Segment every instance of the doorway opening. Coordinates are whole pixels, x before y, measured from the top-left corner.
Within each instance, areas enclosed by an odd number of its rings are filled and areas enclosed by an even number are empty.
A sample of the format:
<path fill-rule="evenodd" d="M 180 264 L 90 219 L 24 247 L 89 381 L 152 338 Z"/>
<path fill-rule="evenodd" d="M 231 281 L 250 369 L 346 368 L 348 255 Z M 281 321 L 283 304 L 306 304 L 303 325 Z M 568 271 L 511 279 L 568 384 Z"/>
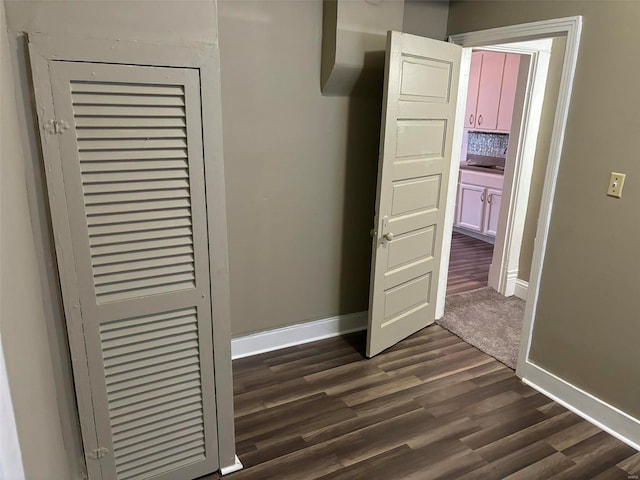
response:
<path fill-rule="evenodd" d="M 581 26 L 581 17 L 570 17 L 453 35 L 447 43 L 398 32 L 389 32 L 387 40 L 381 141 L 372 247 L 372 260 L 367 335 L 367 356 L 373 356 L 444 316 L 448 272 L 464 126 L 467 88 L 473 48 L 513 48 L 513 43 L 566 36 L 565 54 L 560 74 L 559 91 L 552 121 L 547 168 L 545 172 L 531 266 L 530 287 L 526 305 L 517 365 L 524 365 L 528 352 L 557 176 L 577 55 Z M 507 232 L 501 245 L 496 242 L 492 262 L 499 293 L 509 296 L 509 287 L 515 289 L 512 265 L 521 243 L 524 226 L 515 213 L 527 207 L 531 169 L 522 159 L 527 154 L 535 154 L 540 122 L 531 111 L 536 102 L 528 101 L 529 111 L 522 116 L 517 137 L 516 159 L 510 173 L 509 162 L 505 159 L 505 189 L 502 193 L 495 239 L 500 239 L 501 228 Z M 538 76 L 543 68 L 531 68 L 528 72 L 525 95 L 528 100 L 535 99 L 538 90 L 544 98 L 545 76 Z M 540 56 L 540 52 L 534 48 L 529 64 Z"/>
<path fill-rule="evenodd" d="M 532 269 L 539 271 L 541 263 L 535 267 L 532 253 L 544 184 L 548 183 L 547 162 L 550 152 L 566 47 L 565 35 L 551 34 L 526 42 L 485 42 L 474 48 L 464 48 L 462 78 L 468 89 L 458 97 L 464 111 L 462 133 L 458 136 L 460 157 L 453 160 L 448 209 L 453 210 L 450 243 L 450 255 L 442 255 L 450 261 L 442 265 L 447 282 L 440 281 L 441 295 L 457 295 L 441 303 L 437 317 L 439 323 L 509 366 L 516 369 L 522 348 L 521 339 L 528 345 L 528 337 L 524 332 L 529 279 Z M 505 124 L 505 115 L 509 116 L 510 123 Z"/>
<path fill-rule="evenodd" d="M 517 190 L 530 190 L 531 176 L 536 158 L 536 145 L 522 153 L 523 123 L 535 130 L 532 142 L 537 140 L 547 84 L 548 70 L 552 46 L 551 38 L 508 45 L 489 46 L 472 50 L 469 74 L 458 180 L 447 289 L 448 296 L 444 316 L 438 323 L 515 370 L 520 334 L 524 317 L 524 299 L 507 298 L 515 293 L 513 286 L 501 281 L 500 267 L 508 263 L 501 258 L 506 252 L 499 247 L 506 244 L 508 234 L 505 221 L 511 209 L 513 222 L 525 225 L 528 199 L 521 191 L 524 200 L 518 208 L 509 208 L 517 201 L 511 193 Z M 517 234 L 518 240 L 511 238 L 512 254 L 518 261 L 508 267 L 507 277 L 511 283 L 517 279 L 522 236 Z M 551 85 L 550 90 L 557 89 L 557 85 Z M 548 101 L 552 100 L 552 94 L 547 96 Z"/>
<path fill-rule="evenodd" d="M 508 266 L 508 282 L 500 282 L 502 259 L 507 232 L 505 222 L 511 202 L 516 202 L 509 194 L 514 191 L 514 182 L 518 181 L 520 190 L 529 188 L 535 155 L 535 145 L 527 152 L 521 152 L 522 126 L 523 120 L 538 132 L 552 45 L 551 39 L 505 45 L 495 45 L 472 50 L 465 105 L 464 126 L 456 194 L 456 202 L 447 294 L 459 293 L 489 286 L 507 297 L 514 294 L 513 284 L 518 275 L 518 264 Z M 525 223 L 527 206 L 513 210 L 513 219 L 521 225 Z M 513 257 L 519 257 L 521 242 L 512 242 Z"/>

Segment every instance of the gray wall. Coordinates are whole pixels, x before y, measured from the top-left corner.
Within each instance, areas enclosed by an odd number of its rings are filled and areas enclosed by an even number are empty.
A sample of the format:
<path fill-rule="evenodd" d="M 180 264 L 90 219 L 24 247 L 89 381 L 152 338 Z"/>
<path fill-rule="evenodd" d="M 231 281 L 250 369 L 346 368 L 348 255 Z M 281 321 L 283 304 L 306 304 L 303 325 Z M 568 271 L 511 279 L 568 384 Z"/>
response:
<path fill-rule="evenodd" d="M 351 99 L 343 97 L 322 97 L 320 90 L 320 69 L 322 14 L 322 2 L 276 1 L 223 1 L 218 4 L 222 74 L 224 141 L 228 214 L 232 325 L 233 335 L 238 335 L 336 315 L 366 310 L 368 302 L 370 243 L 377 165 L 381 99 Z"/>
<path fill-rule="evenodd" d="M 446 37 L 446 29 L 449 7 L 449 0 L 404 0 L 404 9 L 403 32 L 427 37 L 443 41 Z"/>
<path fill-rule="evenodd" d="M 22 467 L 26 479 L 71 478 L 63 445 L 46 325 L 36 248 L 29 211 L 25 173 L 25 164 L 16 107 L 13 72 L 3 6 L 0 6 L 0 97 L 1 101 L 0 136 L 0 214 L 3 220 L 0 236 L 0 333 L 10 399 L 2 398 L 2 403 L 11 400 L 14 418 L 0 418 L 3 440 L 13 440 L 9 445 L 2 442 L 2 455 L 19 454 L 11 461 L 23 463 L 23 467 L 14 464 L 5 479 L 19 479 Z M 8 434 L 14 421 L 19 446 Z M 3 415 L 11 412 L 3 409 Z"/>
<path fill-rule="evenodd" d="M 558 37 L 553 40 L 552 51 L 550 60 L 540 125 L 531 181 L 529 198 L 526 215 L 521 250 L 519 260 L 518 278 L 529 282 L 539 212 L 550 147 L 553 120 L 555 116 L 566 43 L 566 37 Z"/>
<path fill-rule="evenodd" d="M 538 1 L 484 2 L 453 2 L 450 7 L 448 30 L 449 34 L 552 18 L 583 15 L 584 24 L 572 99 L 558 179 L 531 351 L 531 360 L 540 366 L 631 415 L 640 419 L 640 365 L 638 358 L 640 295 L 640 256 L 637 251 L 640 240 L 640 223 L 638 219 L 640 196 L 637 180 L 640 175 L 637 144 L 640 97 L 637 80 L 640 75 L 640 65 L 637 61 L 637 46 L 640 42 L 640 31 L 637 27 L 640 10 L 640 2 L 542 2 Z M 627 172 L 627 184 L 622 200 L 605 196 L 610 171 Z"/>
<path fill-rule="evenodd" d="M 369 232 L 373 221 L 382 95 L 372 98 L 323 97 L 320 91 L 320 66 L 322 23 L 322 1 L 233 1 L 221 0 L 219 4 L 219 17 L 222 76 L 224 137 L 228 209 L 232 326 L 234 336 L 367 309 L 371 250 Z M 437 38 L 445 38 L 448 2 L 407 0 L 405 4 L 403 31 Z"/>

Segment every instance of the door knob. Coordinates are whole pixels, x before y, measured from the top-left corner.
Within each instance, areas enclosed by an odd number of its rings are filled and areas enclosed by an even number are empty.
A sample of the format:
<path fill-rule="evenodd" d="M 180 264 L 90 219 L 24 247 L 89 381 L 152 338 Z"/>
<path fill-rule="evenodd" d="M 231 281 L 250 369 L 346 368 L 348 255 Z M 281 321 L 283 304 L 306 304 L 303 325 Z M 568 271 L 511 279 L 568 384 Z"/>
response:
<path fill-rule="evenodd" d="M 390 232 L 385 234 L 384 233 L 383 238 L 387 241 L 392 241 L 394 237 L 394 234 Z"/>

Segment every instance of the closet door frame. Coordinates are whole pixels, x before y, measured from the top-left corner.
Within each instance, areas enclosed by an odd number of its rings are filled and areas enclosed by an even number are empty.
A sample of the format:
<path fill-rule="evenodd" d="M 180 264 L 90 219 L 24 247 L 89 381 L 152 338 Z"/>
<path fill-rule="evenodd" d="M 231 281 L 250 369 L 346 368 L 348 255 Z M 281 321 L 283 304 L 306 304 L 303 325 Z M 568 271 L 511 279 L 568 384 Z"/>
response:
<path fill-rule="evenodd" d="M 189 46 L 170 46 L 118 40 L 55 36 L 28 33 L 30 61 L 34 79 L 49 77 L 49 61 L 69 61 L 197 69 L 200 75 L 202 119 L 202 133 L 204 158 L 210 282 L 211 288 L 216 410 L 220 469 L 227 469 L 236 464 L 231 357 L 231 346 L 227 238 L 222 131 L 221 90 L 218 43 Z M 54 232 L 55 250 L 58 261 L 60 285 L 68 335 L 76 340 L 70 344 L 83 346 L 84 342 L 79 305 L 78 281 L 73 267 L 73 251 L 62 246 L 70 244 L 71 233 L 67 217 L 61 163 L 46 160 L 56 157 L 58 149 L 58 135 L 45 135 L 42 145 L 49 196 L 63 200 L 49 205 L 52 216 L 56 217 L 61 228 Z M 73 351 L 70 347 L 70 355 L 75 375 L 85 377 L 79 380 L 89 382 L 85 351 Z M 93 409 L 90 395 L 75 393 L 79 418 L 93 418 Z M 53 118 L 53 97 L 49 88 L 35 88 L 38 104 L 47 105 L 46 118 Z M 86 431 L 91 422 L 83 422 L 82 438 L 85 451 L 90 452 L 98 449 L 95 432 Z M 89 462 L 86 466 L 89 474 L 100 478 L 98 462 Z M 40 125 L 41 130 L 55 126 Z"/>

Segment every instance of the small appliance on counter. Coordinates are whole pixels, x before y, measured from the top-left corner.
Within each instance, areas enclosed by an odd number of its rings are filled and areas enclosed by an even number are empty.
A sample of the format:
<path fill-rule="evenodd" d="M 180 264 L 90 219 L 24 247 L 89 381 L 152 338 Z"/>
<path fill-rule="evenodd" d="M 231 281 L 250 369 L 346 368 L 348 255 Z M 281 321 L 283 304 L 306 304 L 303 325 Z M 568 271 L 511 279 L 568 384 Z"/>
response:
<path fill-rule="evenodd" d="M 496 157 L 467 153 L 467 159 L 466 164 L 469 166 L 474 166 L 478 167 L 491 168 L 503 171 L 504 169 L 506 159 L 503 157 Z"/>

